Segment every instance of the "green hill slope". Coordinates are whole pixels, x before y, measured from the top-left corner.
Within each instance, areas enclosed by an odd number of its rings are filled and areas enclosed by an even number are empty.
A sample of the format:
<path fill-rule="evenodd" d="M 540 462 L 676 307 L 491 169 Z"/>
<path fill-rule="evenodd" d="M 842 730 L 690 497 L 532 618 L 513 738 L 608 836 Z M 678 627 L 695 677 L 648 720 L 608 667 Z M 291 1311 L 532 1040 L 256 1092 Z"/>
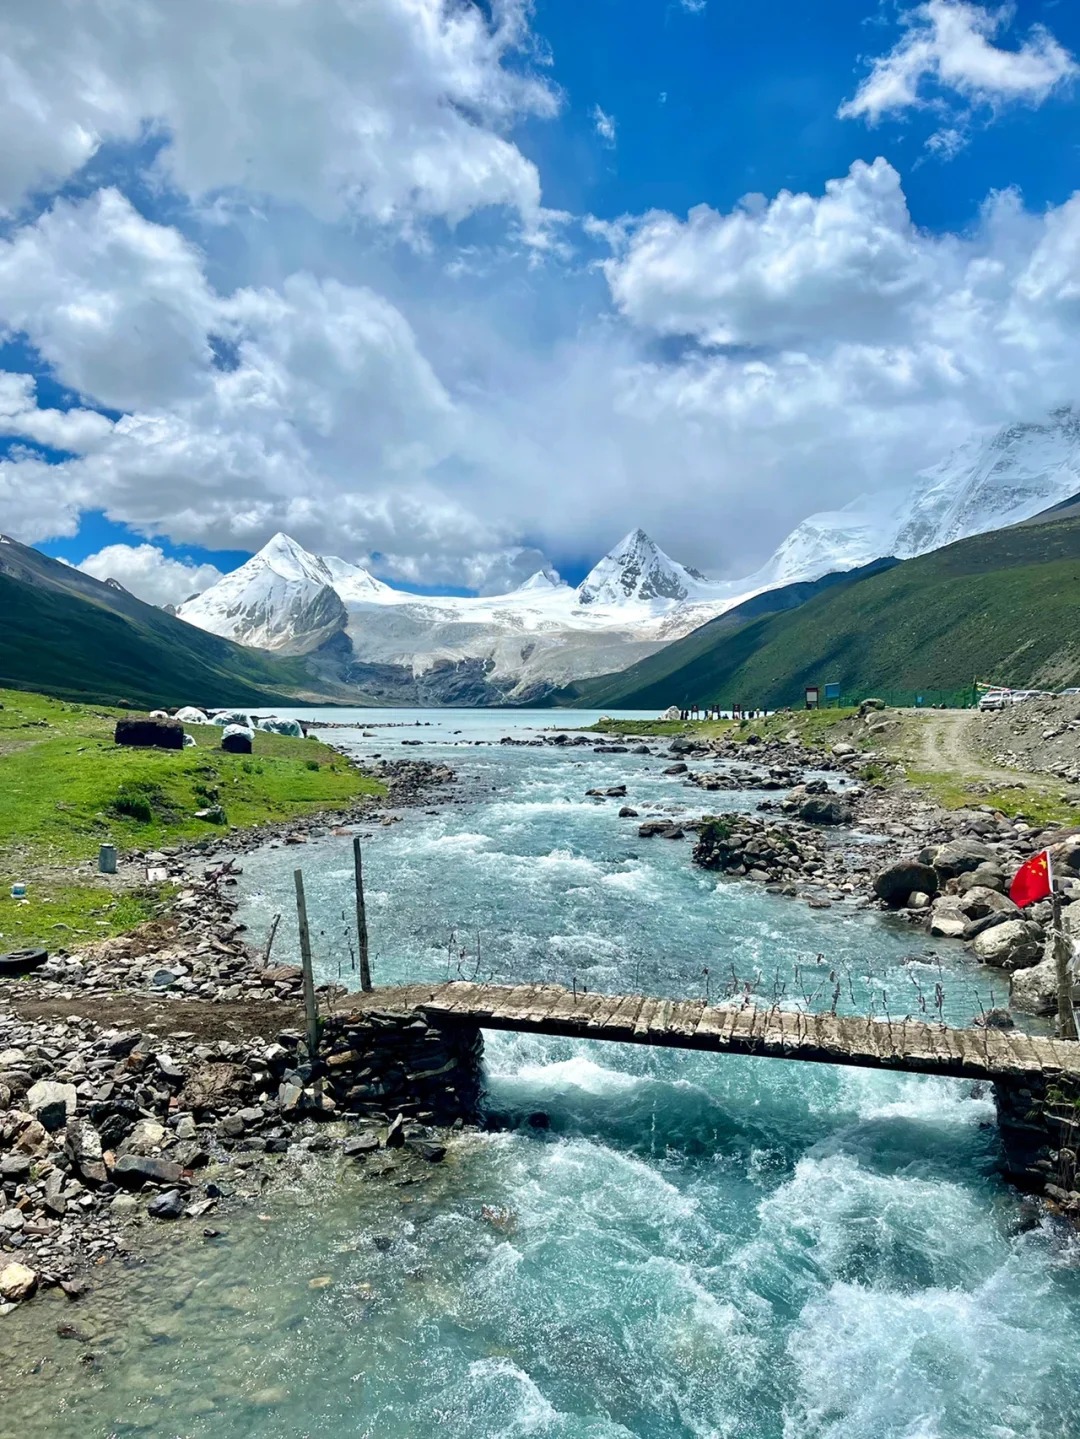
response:
<path fill-rule="evenodd" d="M 1057 687 L 1080 683 L 1080 518 L 1073 515 L 974 537 L 814 597 L 795 610 L 748 621 L 735 630 L 706 626 L 620 674 L 576 684 L 557 698 L 570 705 L 640 708 L 712 703 L 773 707 L 801 703 L 804 685 L 838 681 L 845 695 L 855 697 L 879 690 L 958 689 L 978 679 L 1020 686 Z"/>
<path fill-rule="evenodd" d="M 197 629 L 138 599 L 118 586 L 100 582 L 7 538 L 0 545 L 0 685 L 107 703 L 125 700 L 137 705 L 212 704 L 283 704 L 312 696 L 312 680 L 301 660 L 283 659 L 242 647 Z"/>

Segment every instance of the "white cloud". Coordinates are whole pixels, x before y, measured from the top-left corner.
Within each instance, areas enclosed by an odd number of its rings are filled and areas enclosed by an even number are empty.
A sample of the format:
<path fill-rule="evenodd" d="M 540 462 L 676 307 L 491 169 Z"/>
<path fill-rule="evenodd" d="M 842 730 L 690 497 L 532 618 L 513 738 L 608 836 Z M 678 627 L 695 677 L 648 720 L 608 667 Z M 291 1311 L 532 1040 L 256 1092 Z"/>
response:
<path fill-rule="evenodd" d="M 604 272 L 617 313 L 529 344 L 504 299 L 417 310 L 419 326 L 370 288 L 297 272 L 277 283 L 219 293 L 174 232 L 156 238 L 177 279 L 163 302 L 162 350 L 147 349 L 146 376 L 121 365 L 129 312 L 128 276 L 142 250 L 111 238 L 142 234 L 133 211 L 95 198 L 64 208 L 64 226 L 86 226 L 86 241 L 57 248 L 48 219 L 15 231 L 22 276 L 38 275 L 30 243 L 64 259 L 62 292 L 73 314 L 59 313 L 50 293 L 0 295 L 0 309 L 17 304 L 65 383 L 141 398 L 115 425 L 92 412 L 40 410 L 21 376 L 0 382 L 0 401 L 9 431 L 75 451 L 79 458 L 51 468 L 27 454 L 0 464 L 0 528 L 31 540 L 72 530 L 79 508 L 102 508 L 140 533 L 213 548 L 254 548 L 282 528 L 310 547 L 360 561 L 378 552 L 381 571 L 397 578 L 491 589 L 520 583 L 544 551 L 589 560 L 638 522 L 675 554 L 709 572 L 746 573 L 807 511 L 840 505 L 861 491 L 903 483 L 977 428 L 1041 414 L 1074 395 L 1080 364 L 1080 197 L 1035 215 L 1010 191 L 991 197 L 968 234 L 931 236 L 912 223 L 897 174 L 881 160 L 829 183 L 823 193 L 750 197 L 728 213 L 701 207 L 685 219 L 659 212 L 591 230 L 614 250 Z M 217 367 L 198 326 L 227 340 L 230 368 Z M 584 290 L 565 297 L 572 314 L 603 311 L 599 297 Z M 565 278 L 522 299 L 563 295 Z M 84 308 L 101 317 L 99 335 L 81 319 Z M 101 256 L 119 257 L 111 280 Z"/>
<path fill-rule="evenodd" d="M 596 133 L 609 148 L 614 148 L 616 141 L 616 121 L 614 117 L 603 110 L 597 103 L 592 109 L 590 114 Z"/>
<path fill-rule="evenodd" d="M 874 125 L 885 116 L 932 103 L 925 93 L 925 82 L 931 81 L 971 103 L 997 107 L 1014 101 L 1037 105 L 1080 72 L 1075 60 L 1043 26 L 1035 25 L 1017 49 L 1003 49 L 991 43 L 1011 14 L 1007 8 L 991 10 L 964 0 L 929 0 L 903 16 L 905 33 L 889 53 L 873 60 L 871 71 L 852 98 L 841 105 L 837 113 L 842 118 L 862 118 Z"/>
<path fill-rule="evenodd" d="M 126 409 L 166 402 L 198 392 L 205 384 L 212 355 L 209 337 L 218 322 L 219 302 L 205 279 L 203 257 L 176 229 L 146 221 L 117 189 L 108 188 L 79 203 L 59 200 L 34 223 L 16 230 L 9 242 L 0 241 L 0 325 L 9 331 L 24 331 L 65 384 L 109 407 Z"/>
<path fill-rule="evenodd" d="M 177 604 L 217 582 L 222 574 L 215 566 L 208 564 L 197 565 L 167 557 L 159 547 L 149 544 L 135 545 L 115 544 L 106 547 L 83 560 L 76 568 L 100 580 L 115 579 L 137 597 L 155 605 Z"/>
<path fill-rule="evenodd" d="M 0 434 L 32 441 L 38 445 L 56 450 L 89 453 L 98 448 L 113 433 L 113 422 L 96 411 L 78 408 L 66 410 L 40 409 L 37 404 L 35 380 L 28 374 L 0 371 Z"/>
<path fill-rule="evenodd" d="M 829 182 L 822 198 L 782 191 L 772 202 L 750 195 L 727 215 L 702 205 L 691 210 L 685 223 L 665 212 L 651 212 L 622 235 L 630 237 L 604 266 L 616 304 L 634 322 L 666 335 L 691 335 L 710 344 L 787 345 L 807 337 L 867 339 L 892 332 L 898 302 L 921 291 L 946 244 L 923 243 L 910 219 L 898 174 L 881 158 L 870 165 L 857 161 L 846 178 Z"/>
<path fill-rule="evenodd" d="M 685 11 L 692 14 L 699 14 L 704 12 L 707 7 L 707 0 L 680 0 L 681 7 Z"/>
<path fill-rule="evenodd" d="M 109 140 L 135 141 L 147 126 L 163 133 L 162 173 L 189 195 L 200 199 L 238 190 L 298 204 L 327 219 L 349 214 L 404 228 L 439 216 L 453 223 L 486 206 L 510 206 L 532 230 L 542 223 L 539 172 L 504 133 L 519 116 L 554 114 L 558 97 L 540 71 L 506 63 L 531 49 L 527 0 L 496 0 L 490 21 L 480 6 L 443 0 L 340 0 L 320 5 L 288 0 L 152 0 L 6 0 L 0 11 L 0 131 L 19 140 L 0 153 L 0 208 L 16 209 L 30 190 L 59 186 Z"/>

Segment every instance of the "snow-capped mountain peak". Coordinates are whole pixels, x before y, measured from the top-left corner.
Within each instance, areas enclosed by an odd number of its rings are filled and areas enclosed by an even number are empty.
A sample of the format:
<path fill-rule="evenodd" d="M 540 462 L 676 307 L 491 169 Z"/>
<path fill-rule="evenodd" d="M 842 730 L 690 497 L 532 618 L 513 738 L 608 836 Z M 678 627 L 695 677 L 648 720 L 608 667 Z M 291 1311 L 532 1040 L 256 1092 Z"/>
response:
<path fill-rule="evenodd" d="M 282 532 L 277 532 L 247 564 L 270 569 L 285 580 L 308 580 L 322 584 L 332 584 L 332 576 L 326 562 L 322 558 L 307 551 L 296 541 Z"/>
<path fill-rule="evenodd" d="M 664 600 L 677 602 L 687 599 L 694 585 L 696 576 L 665 554 L 643 530 L 638 528 L 625 536 L 590 572 L 577 590 L 579 604 L 619 605 L 632 601 Z"/>
<path fill-rule="evenodd" d="M 549 568 L 545 568 L 537 571 L 528 579 L 521 584 L 513 593 L 520 594 L 535 592 L 542 594 L 565 587 L 564 583 L 555 571 Z"/>

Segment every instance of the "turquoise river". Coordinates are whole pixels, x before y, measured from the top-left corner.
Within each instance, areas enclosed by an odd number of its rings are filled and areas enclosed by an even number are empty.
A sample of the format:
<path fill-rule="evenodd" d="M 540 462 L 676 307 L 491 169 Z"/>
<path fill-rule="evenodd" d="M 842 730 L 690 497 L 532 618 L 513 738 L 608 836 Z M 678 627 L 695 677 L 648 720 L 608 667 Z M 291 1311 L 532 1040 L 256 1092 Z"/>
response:
<path fill-rule="evenodd" d="M 0 1324 L 0 1431 L 13 1439 L 146 1435 L 181 1439 L 690 1439 L 1080 1439 L 1080 1244 L 1000 1181 L 992 1096 L 969 1083 L 495 1033 L 485 1037 L 489 1105 L 504 1127 L 459 1138 L 425 1185 L 368 1183 L 320 1158 L 225 1221 L 211 1244 L 196 1223 L 160 1231 L 146 1262 L 108 1273 L 78 1306 L 47 1298 Z M 756 976 L 761 993 L 828 1008 L 836 974 L 846 1008 L 912 1012 L 942 984 L 946 1017 L 966 1023 L 992 990 L 958 945 L 934 944 L 896 922 L 842 903 L 823 911 L 694 869 L 687 843 L 642 840 L 618 807 L 754 808 L 762 795 L 689 791 L 654 757 L 474 743 L 591 718 L 547 712 L 334 712 L 325 717 L 357 724 L 327 735 L 357 755 L 443 759 L 460 775 L 453 802 L 406 812 L 399 824 L 371 827 L 365 854 L 375 979 L 390 982 L 473 974 L 692 996 Z M 329 833 L 302 847 L 269 848 L 243 857 L 244 917 L 258 939 L 276 912 L 290 913 L 293 865 L 304 865 L 321 977 L 350 983 L 351 843 Z M 624 783 L 628 800 L 596 802 L 585 790 Z"/>

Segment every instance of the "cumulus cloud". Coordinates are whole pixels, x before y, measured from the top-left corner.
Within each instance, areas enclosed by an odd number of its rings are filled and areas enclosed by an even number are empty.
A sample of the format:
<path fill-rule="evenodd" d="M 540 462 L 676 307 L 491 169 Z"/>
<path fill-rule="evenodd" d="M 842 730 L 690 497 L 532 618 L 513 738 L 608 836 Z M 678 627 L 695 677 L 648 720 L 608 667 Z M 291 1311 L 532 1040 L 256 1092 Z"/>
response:
<path fill-rule="evenodd" d="M 0 464 L 0 526 L 30 540 L 70 532 L 79 508 L 98 507 L 144 534 L 212 548 L 256 548 L 280 528 L 314 549 L 368 561 L 389 577 L 491 590 L 513 586 L 539 567 L 540 551 L 587 562 L 639 522 L 673 553 L 711 573 L 745 574 L 809 510 L 841 505 L 861 491 L 903 483 L 977 429 L 1040 414 L 1074 396 L 1080 361 L 1080 196 L 1035 215 L 1010 191 L 991 196 L 969 233 L 933 236 L 912 223 L 898 175 L 882 160 L 856 166 L 818 193 L 749 197 L 728 212 L 701 207 L 683 219 L 661 211 L 592 230 L 611 250 L 603 272 L 615 313 L 540 347 L 520 343 L 469 305 L 426 330 L 426 344 L 402 311 L 370 288 L 296 272 L 277 284 L 218 292 L 197 253 L 172 235 L 155 237 L 178 277 L 164 304 L 163 352 L 146 351 L 147 376 L 117 368 L 126 337 L 128 248 L 111 281 L 103 279 L 104 218 L 124 237 L 141 231 L 131 206 L 94 198 L 64 207 L 63 223 L 87 227 L 84 258 L 92 304 L 83 305 L 77 243 L 65 247 L 64 291 L 74 314 L 59 316 L 47 290 L 0 293 L 0 324 L 13 305 L 66 384 L 80 384 L 87 409 L 39 410 L 27 380 L 9 376 L 0 387 L 5 427 L 28 439 L 45 436 L 77 457 L 49 468 L 28 452 Z M 15 233 L 14 247 L 36 239 L 51 261 L 56 252 L 49 215 Z M 87 408 L 105 392 L 135 401 L 115 423 Z M 97 341 L 83 323 L 84 308 L 100 316 Z M 18 274 L 38 273 L 25 255 Z"/>
<path fill-rule="evenodd" d="M 113 432 L 113 423 L 105 416 L 93 410 L 74 408 L 67 410 L 38 407 L 35 380 L 29 374 L 0 371 L 0 433 L 31 441 L 35 444 L 52 450 L 88 453 L 98 449 Z"/>
<path fill-rule="evenodd" d="M 602 141 L 610 148 L 615 148 L 617 128 L 615 119 L 597 104 L 592 107 L 590 114 L 595 131 Z"/>
<path fill-rule="evenodd" d="M 1017 49 L 1004 49 L 991 43 L 1011 14 L 1007 8 L 992 10 L 965 0 L 929 0 L 903 16 L 904 34 L 889 53 L 877 58 L 852 99 L 843 103 L 837 113 L 842 118 L 862 118 L 875 125 L 885 116 L 927 106 L 934 97 L 927 91 L 928 84 L 972 103 L 996 107 L 1015 102 L 1039 105 L 1056 89 L 1076 77 L 1080 70 L 1071 54 L 1041 25 L 1033 26 Z"/>
<path fill-rule="evenodd" d="M 43 6 L 32 0 L 6 0 L 0 12 L 0 130 L 19 139 L 0 153 L 0 206 L 14 211 L 30 191 L 60 186 L 108 141 L 133 142 L 151 128 L 164 138 L 159 167 L 170 182 L 197 199 L 240 190 L 292 202 L 328 219 L 351 215 L 405 228 L 436 217 L 456 222 L 484 206 L 509 206 L 534 230 L 542 223 L 539 172 L 504 133 L 519 116 L 554 114 L 559 99 L 539 68 L 518 63 L 531 49 L 527 0 L 498 0 L 489 10 L 446 0 L 344 0 L 312 6 L 271 0 L 63 0 Z"/>
<path fill-rule="evenodd" d="M 175 605 L 216 583 L 222 576 L 220 571 L 212 564 L 191 564 L 165 555 L 161 548 L 147 543 L 139 545 L 116 544 L 106 547 L 84 559 L 76 568 L 100 580 L 114 579 L 139 598 L 158 606 Z"/>
<path fill-rule="evenodd" d="M 652 212 L 622 236 L 630 239 L 604 267 L 616 304 L 633 321 L 666 335 L 692 335 L 711 344 L 790 344 L 805 336 L 869 339 L 891 330 L 898 303 L 921 290 L 937 264 L 934 242 L 921 243 L 909 216 L 898 174 L 881 158 L 870 166 L 858 161 L 844 179 L 829 181 L 822 197 L 783 191 L 772 201 L 750 195 L 726 215 L 703 205 L 691 210 L 685 222 L 666 212 Z"/>

